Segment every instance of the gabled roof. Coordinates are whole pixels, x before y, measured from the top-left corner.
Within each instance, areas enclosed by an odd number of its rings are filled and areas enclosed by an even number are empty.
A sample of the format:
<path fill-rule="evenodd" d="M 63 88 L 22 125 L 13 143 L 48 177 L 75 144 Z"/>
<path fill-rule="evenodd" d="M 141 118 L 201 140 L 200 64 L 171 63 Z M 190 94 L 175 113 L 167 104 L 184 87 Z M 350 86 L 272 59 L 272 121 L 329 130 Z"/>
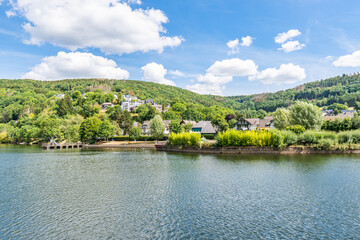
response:
<path fill-rule="evenodd" d="M 206 134 L 211 134 L 216 133 L 216 130 L 211 123 L 211 121 L 201 121 L 197 123 L 198 124 L 193 125 L 192 129 L 197 128 L 201 128 L 201 133 Z"/>
<path fill-rule="evenodd" d="M 180 124 L 192 124 L 193 126 L 196 125 L 196 121 L 186 120 L 182 120 Z"/>

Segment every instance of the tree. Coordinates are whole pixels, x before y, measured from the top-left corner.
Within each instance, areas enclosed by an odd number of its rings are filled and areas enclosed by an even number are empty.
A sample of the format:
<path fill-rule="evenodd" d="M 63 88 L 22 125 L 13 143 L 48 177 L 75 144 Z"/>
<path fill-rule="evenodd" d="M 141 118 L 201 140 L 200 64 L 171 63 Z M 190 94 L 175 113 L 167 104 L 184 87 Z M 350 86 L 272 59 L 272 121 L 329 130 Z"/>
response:
<path fill-rule="evenodd" d="M 163 133 L 165 129 L 165 126 L 162 119 L 160 115 L 156 115 L 150 122 L 150 132 L 154 139 L 158 140 L 162 138 L 163 137 Z"/>
<path fill-rule="evenodd" d="M 183 132 L 190 132 L 192 130 L 192 126 L 194 126 L 190 123 L 185 124 L 181 125 L 181 127 Z"/>
<path fill-rule="evenodd" d="M 319 130 L 321 127 L 323 122 L 323 118 L 321 110 L 316 106 L 310 103 L 302 102 L 299 101 L 290 107 L 290 121 L 291 125 L 301 125 L 305 127 L 306 129 L 310 129 Z"/>
<path fill-rule="evenodd" d="M 150 104 L 141 104 L 135 111 L 137 114 L 138 112 L 138 121 L 142 123 L 147 120 L 153 119 L 156 113 L 156 108 L 154 107 Z"/>
<path fill-rule="evenodd" d="M 185 105 L 181 103 L 174 103 L 176 104 L 172 105 L 171 109 L 176 112 L 184 113 L 187 109 Z"/>
<path fill-rule="evenodd" d="M 274 119 L 273 121 L 274 123 L 275 128 L 280 129 L 284 129 L 289 126 L 290 126 L 290 112 L 288 109 L 282 108 L 278 108 L 273 115 Z"/>
<path fill-rule="evenodd" d="M 35 123 L 38 127 L 39 128 L 39 132 L 38 133 L 40 138 L 43 138 L 49 140 L 52 138 L 61 138 L 61 132 L 59 127 L 60 125 L 60 121 L 59 119 L 52 116 L 47 116 L 45 115 L 37 120 Z"/>
<path fill-rule="evenodd" d="M 57 111 L 59 116 L 64 116 L 68 114 L 72 114 L 74 110 L 73 107 L 72 100 L 69 94 L 67 93 L 66 93 L 63 99 L 60 100 Z"/>
<path fill-rule="evenodd" d="M 177 121 L 171 121 L 169 125 L 170 128 L 170 132 L 178 133 L 182 132 L 182 128 L 179 122 Z"/>
<path fill-rule="evenodd" d="M 96 117 L 89 117 L 82 122 L 80 126 L 80 135 L 81 141 L 86 141 L 94 140 L 98 135 L 100 126 L 102 125 L 102 121 Z"/>
<path fill-rule="evenodd" d="M 108 140 L 108 138 L 114 135 L 115 133 L 115 128 L 112 123 L 108 120 L 104 120 L 99 128 L 99 132 L 98 135 L 100 138 Z"/>
<path fill-rule="evenodd" d="M 212 118 L 211 123 L 215 126 L 217 127 L 220 132 L 226 131 L 229 127 L 229 125 L 227 121 L 226 122 L 225 118 L 218 114 L 219 115 L 216 115 Z"/>
<path fill-rule="evenodd" d="M 139 140 L 141 136 L 142 130 L 140 128 L 136 127 L 132 127 L 129 132 L 129 137 L 132 141 Z"/>

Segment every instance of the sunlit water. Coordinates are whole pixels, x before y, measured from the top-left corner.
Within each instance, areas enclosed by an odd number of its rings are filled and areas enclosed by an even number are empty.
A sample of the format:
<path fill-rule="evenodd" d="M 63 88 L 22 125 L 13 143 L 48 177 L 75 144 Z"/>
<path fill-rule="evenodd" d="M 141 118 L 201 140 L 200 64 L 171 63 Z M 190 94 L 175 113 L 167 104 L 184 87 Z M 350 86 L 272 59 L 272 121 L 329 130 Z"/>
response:
<path fill-rule="evenodd" d="M 256 156 L 231 156 L 172 154 L 147 150 L 127 151 L 122 150 L 104 151 L 92 150 L 44 151 L 36 147 L 5 145 L 0 145 L 0 239 L 7 239 L 265 239 L 360 239 L 360 158 L 355 155 Z"/>

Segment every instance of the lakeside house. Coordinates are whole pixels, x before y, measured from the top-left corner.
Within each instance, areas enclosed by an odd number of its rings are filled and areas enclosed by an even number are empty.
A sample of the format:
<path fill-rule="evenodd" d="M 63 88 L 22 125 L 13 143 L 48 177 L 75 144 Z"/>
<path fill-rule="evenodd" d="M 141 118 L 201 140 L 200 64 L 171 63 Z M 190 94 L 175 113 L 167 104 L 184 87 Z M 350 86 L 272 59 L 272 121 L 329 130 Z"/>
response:
<path fill-rule="evenodd" d="M 203 134 L 208 134 L 215 135 L 217 133 L 217 129 L 211 124 L 211 121 L 199 121 L 199 122 L 192 126 L 192 132 L 197 132 Z"/>
<path fill-rule="evenodd" d="M 150 121 L 144 121 L 142 125 L 141 124 L 142 134 L 145 135 L 150 135 Z M 168 135 L 170 132 L 170 126 L 171 120 L 163 120 L 163 122 L 165 126 L 165 130 L 163 132 L 164 135 Z"/>
<path fill-rule="evenodd" d="M 269 130 L 274 128 L 273 119 L 273 117 L 272 116 L 268 116 L 263 119 L 255 118 L 240 118 L 238 122 L 235 125 L 234 129 L 239 130 L 247 131 L 248 130 L 256 130 L 267 129 Z"/>

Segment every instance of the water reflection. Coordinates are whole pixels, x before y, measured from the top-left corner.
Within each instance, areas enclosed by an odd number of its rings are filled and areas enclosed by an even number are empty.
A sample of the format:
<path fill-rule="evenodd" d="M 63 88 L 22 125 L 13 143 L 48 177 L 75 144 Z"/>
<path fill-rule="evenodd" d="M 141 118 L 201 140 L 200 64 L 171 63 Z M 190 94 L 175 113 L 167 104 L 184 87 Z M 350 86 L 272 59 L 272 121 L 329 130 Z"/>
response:
<path fill-rule="evenodd" d="M 94 150 L 46 151 L 34 147 L 0 146 L 0 180 L 2 184 L 0 191 L 0 238 L 32 238 L 37 239 L 70 238 L 98 239 L 107 238 L 145 239 L 194 238 L 212 239 L 225 238 L 296 238 L 338 239 L 359 237 L 360 209 L 360 162 L 356 155 L 223 155 L 173 154 L 148 150 L 114 150 L 110 151 Z"/>

